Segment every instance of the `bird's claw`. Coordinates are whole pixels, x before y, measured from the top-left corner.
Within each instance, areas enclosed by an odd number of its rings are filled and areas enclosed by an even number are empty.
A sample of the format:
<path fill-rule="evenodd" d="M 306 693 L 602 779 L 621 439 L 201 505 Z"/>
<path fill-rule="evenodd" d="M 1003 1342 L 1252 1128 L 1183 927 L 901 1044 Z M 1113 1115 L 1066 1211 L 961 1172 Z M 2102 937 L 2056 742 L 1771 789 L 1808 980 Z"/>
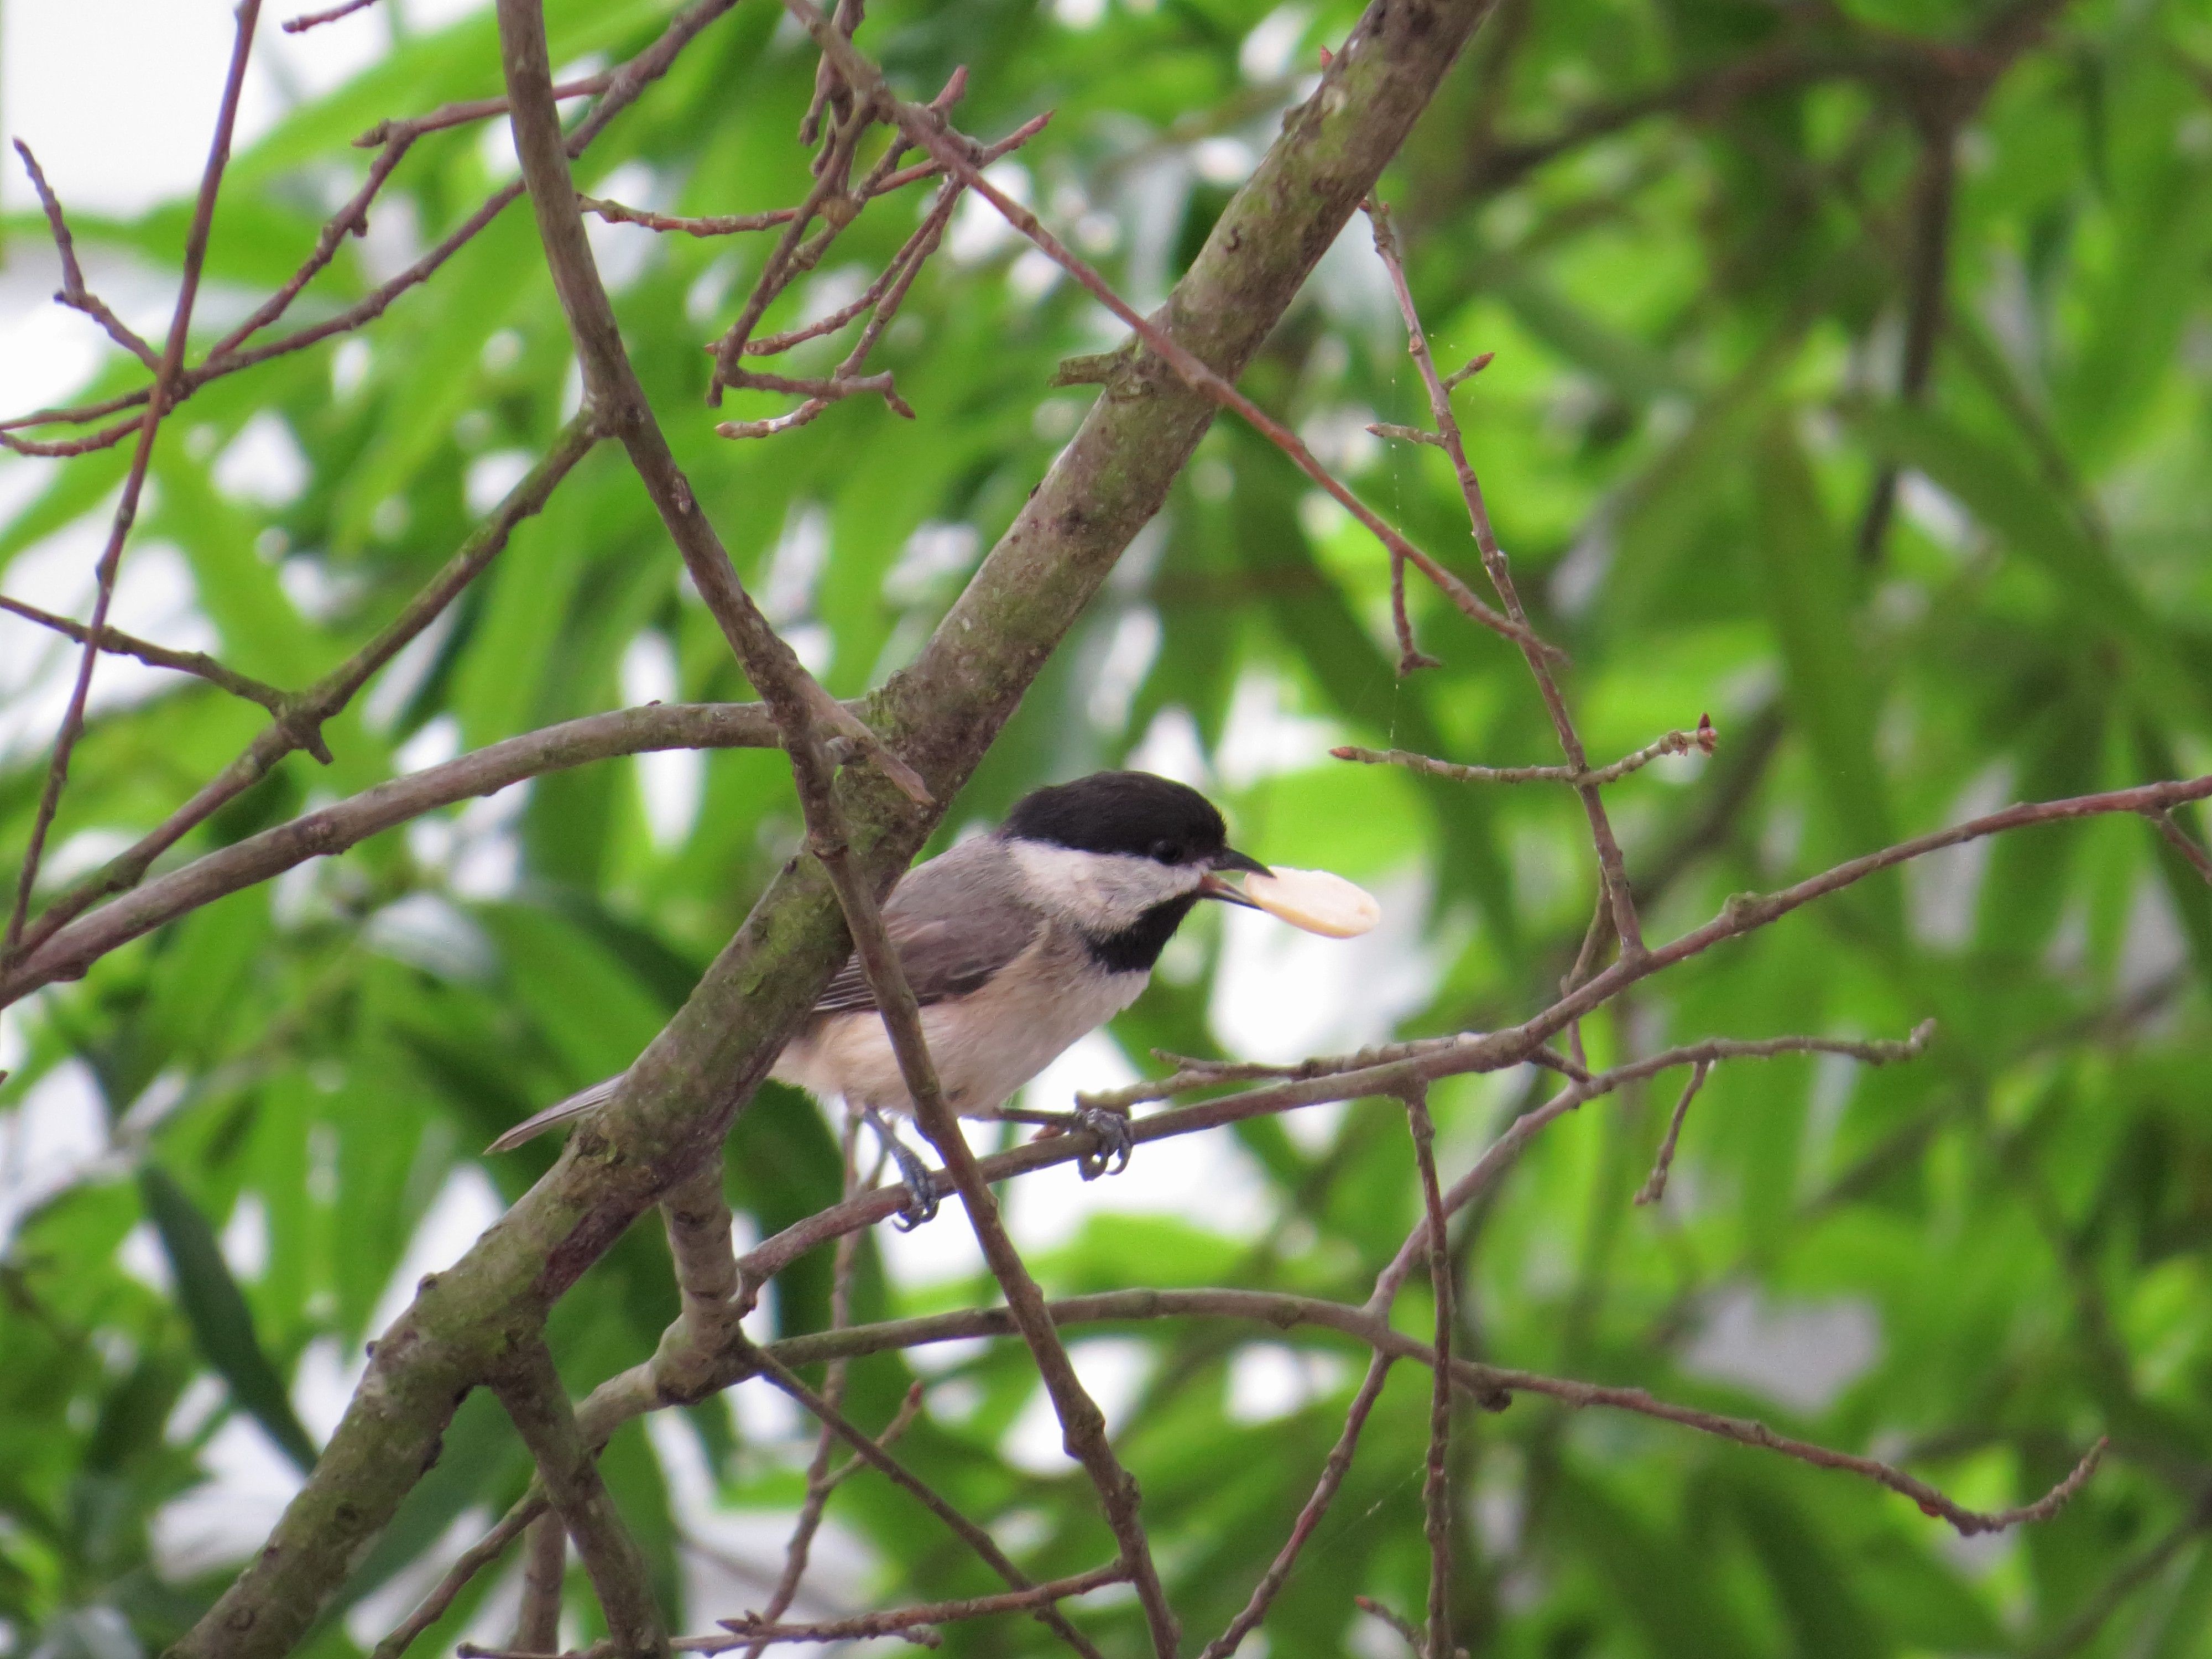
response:
<path fill-rule="evenodd" d="M 1134 1145 L 1130 1119 L 1124 1114 L 1099 1106 L 1079 1106 L 1073 1115 L 1074 1128 L 1090 1132 L 1097 1143 L 1095 1148 L 1078 1153 L 1079 1173 L 1085 1182 L 1121 1172 L 1127 1167 Z"/>
<path fill-rule="evenodd" d="M 917 1153 L 905 1145 L 878 1113 L 870 1109 L 862 1115 L 897 1169 L 907 1196 L 905 1201 L 893 1217 L 894 1224 L 900 1231 L 910 1231 L 933 1219 L 939 1211 L 939 1201 L 931 1174 Z"/>

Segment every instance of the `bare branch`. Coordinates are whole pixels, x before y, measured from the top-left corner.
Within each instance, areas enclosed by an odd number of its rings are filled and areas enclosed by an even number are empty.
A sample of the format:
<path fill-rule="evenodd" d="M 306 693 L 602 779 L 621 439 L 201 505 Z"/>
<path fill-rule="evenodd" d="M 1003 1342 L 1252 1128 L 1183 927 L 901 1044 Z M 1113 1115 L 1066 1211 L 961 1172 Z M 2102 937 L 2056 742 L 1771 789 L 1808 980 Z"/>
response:
<path fill-rule="evenodd" d="M 1448 1473 L 1452 1399 L 1450 1340 L 1454 1318 L 1451 1269 L 1446 1239 L 1445 1215 L 1434 1157 L 1434 1129 L 1424 1089 L 1414 1089 L 1405 1098 L 1424 1200 L 1436 1337 L 1431 1360 L 1433 1379 L 1429 1442 L 1424 1490 L 1425 1527 L 1431 1555 L 1425 1659 L 1449 1659 L 1452 1650 L 1449 1620 L 1450 1498 Z"/>
<path fill-rule="evenodd" d="M 32 963 L 50 957 L 46 947 L 73 920 L 100 899 L 135 887 L 157 857 L 227 803 L 261 780 L 282 759 L 301 748 L 327 761 L 319 730 L 381 668 L 435 618 L 505 547 L 515 526 L 540 510 L 554 489 L 598 440 L 587 414 L 581 414 L 562 431 L 550 452 L 514 489 L 440 571 L 386 626 L 345 661 L 307 690 L 286 699 L 282 714 L 230 765 L 129 850 L 49 903 L 0 972 L 0 1001 L 9 1000 L 39 981 Z"/>
<path fill-rule="evenodd" d="M 884 1450 L 882 1445 L 850 1422 L 841 1411 L 809 1389 L 788 1365 L 767 1349 L 751 1349 L 750 1355 L 753 1366 L 820 1421 L 833 1427 L 861 1459 L 920 1500 L 1015 1590 L 1033 1590 L 1037 1585 L 1018 1568 L 990 1536 Z M 1048 1602 L 1037 1610 L 1035 1616 L 1087 1659 L 1101 1659 L 1095 1646 Z"/>
<path fill-rule="evenodd" d="M 617 1655 L 647 1656 L 666 1653 L 667 1642 L 644 1559 L 619 1516 L 599 1475 L 594 1453 L 582 1437 L 550 1352 L 540 1338 L 519 1343 L 492 1385 L 535 1461 L 550 1502 L 574 1541 L 599 1600 Z"/>
<path fill-rule="evenodd" d="M 126 325 L 86 286 L 63 210 L 30 149 L 20 137 L 13 144 L 22 161 L 47 218 L 63 270 L 63 289 L 54 296 L 58 302 L 80 311 L 96 320 L 112 340 L 158 374 L 161 361 L 150 344 Z"/>
<path fill-rule="evenodd" d="M 548 1513 L 549 1506 L 541 1487 L 534 1487 L 485 1536 L 462 1553 L 417 1607 L 374 1647 L 370 1659 L 400 1659 L 416 1639 L 449 1611 L 454 1601 L 479 1572 L 496 1562 L 515 1539 Z M 556 1522 L 556 1534 L 566 1540 Z"/>
<path fill-rule="evenodd" d="M 2159 832 L 2208 883 L 2212 883 L 2212 854 L 2184 830 L 2170 809 L 2145 813 L 2147 817 Z"/>
<path fill-rule="evenodd" d="M 0 961 L 14 957 L 21 944 L 44 850 L 67 780 L 70 759 L 85 724 L 86 707 L 125 540 L 134 524 L 157 433 L 182 370 L 220 184 L 228 161 L 261 0 L 240 0 L 235 14 L 234 41 L 210 152 L 202 174 L 184 254 L 180 282 L 165 346 L 143 416 L 137 423 L 137 443 L 95 574 L 96 593 L 69 703 L 55 744 L 17 880 Z"/>
<path fill-rule="evenodd" d="M 339 3 L 320 11 L 303 14 L 286 21 L 281 26 L 283 33 L 300 33 L 322 25 L 340 20 L 375 3 L 377 0 L 343 0 Z"/>
<path fill-rule="evenodd" d="M 682 1638 L 675 1644 L 680 1650 L 713 1652 L 752 1642 L 763 1645 L 787 1642 L 828 1643 L 878 1636 L 902 1635 L 913 1641 L 913 1632 L 928 1626 L 1011 1612 L 1027 1611 L 1127 1579 L 1127 1567 L 1117 1560 L 1083 1573 L 1004 1593 L 927 1604 L 807 1625 L 779 1626 L 769 1620 L 751 1618 L 721 1620 L 732 1633 L 726 1638 Z"/>
<path fill-rule="evenodd" d="M 98 648 L 108 653 L 129 655 L 153 667 L 171 669 L 202 678 L 226 691 L 281 715 L 287 698 L 282 690 L 233 670 L 204 652 L 177 652 L 111 628 L 101 629 Z M 88 638 L 88 630 L 76 622 L 1 594 L 0 608 L 82 643 Z"/>
<path fill-rule="evenodd" d="M 1508 784 L 1553 781 L 1583 788 L 1613 783 L 1663 757 L 1696 752 L 1711 755 L 1717 748 L 1717 734 L 1707 718 L 1692 732 L 1670 731 L 1648 745 L 1605 766 L 1591 769 L 1563 765 L 1502 768 L 1459 764 L 1401 750 L 1377 750 L 1353 745 L 1336 746 L 1329 751 L 1334 758 L 1365 764 L 1388 764 L 1459 781 Z"/>
<path fill-rule="evenodd" d="M 523 1592 L 514 1645 L 526 1650 L 550 1651 L 558 1646 L 568 1537 L 560 1516 L 549 1510 L 531 1523 L 526 1536 Z"/>
<path fill-rule="evenodd" d="M 1693 1064 L 1692 1074 L 1676 1103 L 1650 1176 L 1633 1198 L 1636 1205 L 1644 1206 L 1657 1202 L 1663 1196 L 1682 1125 L 1690 1105 L 1702 1088 L 1711 1068 L 1711 1061 L 1700 1060 Z"/>
<path fill-rule="evenodd" d="M 2064 1480 L 2029 1504 L 1997 1511 L 1968 1510 L 1929 1484 L 1893 1465 L 1781 1435 L 1763 1423 L 1662 1401 L 1640 1389 L 1601 1385 L 1455 1358 L 1449 1363 L 1455 1383 L 1486 1409 L 1498 1409 L 1505 1395 L 1531 1393 L 1581 1409 L 1598 1407 L 1630 1412 L 1787 1456 L 1812 1466 L 1859 1475 L 1910 1498 L 1931 1517 L 1942 1519 L 1966 1536 L 2048 1519 L 2075 1495 L 2094 1470 L 2107 1444 L 2100 1437 Z M 1398 1330 L 1377 1310 L 1271 1290 L 1146 1288 L 1064 1298 L 1048 1304 L 1056 1324 L 1138 1322 L 1168 1317 L 1212 1317 L 1257 1321 L 1281 1331 L 1310 1325 L 1334 1331 L 1393 1358 L 1429 1364 L 1435 1356 L 1431 1343 Z M 757 1352 L 763 1366 L 799 1364 L 939 1342 L 1018 1334 L 1007 1309 L 996 1307 L 933 1315 L 787 1340 Z"/>
<path fill-rule="evenodd" d="M 1479 482 L 1468 457 L 1449 390 L 1437 373 L 1413 299 L 1387 208 L 1371 197 L 1367 204 L 1376 250 L 1388 271 L 1407 333 L 1409 354 L 1427 390 L 1438 441 L 1453 463 L 1480 554 L 1506 615 L 1526 629 L 1527 617 L 1491 521 Z M 1622 854 L 1595 783 L 1577 782 L 1623 954 L 1633 957 L 1644 948 Z M 1589 771 L 1587 756 L 1544 653 L 1525 638 L 1519 641 L 1569 766 L 1577 775 Z"/>
<path fill-rule="evenodd" d="M 890 113 L 908 138 L 934 157 L 950 176 L 980 195 L 1126 325 L 1190 387 L 1221 407 L 1231 409 L 1283 450 L 1306 475 L 1339 501 L 1395 556 L 1413 563 L 1470 618 L 1543 655 L 1559 656 L 1559 649 L 1481 602 L 1456 576 L 1415 546 L 1321 465 L 1297 434 L 1263 411 L 1186 346 L 1122 300 L 1099 274 L 1066 247 L 1030 211 L 982 177 L 973 160 L 973 142 L 957 136 L 929 111 L 896 99 L 875 66 L 853 46 L 808 0 L 784 0 L 787 9 L 811 34 L 825 57 L 857 90 Z"/>

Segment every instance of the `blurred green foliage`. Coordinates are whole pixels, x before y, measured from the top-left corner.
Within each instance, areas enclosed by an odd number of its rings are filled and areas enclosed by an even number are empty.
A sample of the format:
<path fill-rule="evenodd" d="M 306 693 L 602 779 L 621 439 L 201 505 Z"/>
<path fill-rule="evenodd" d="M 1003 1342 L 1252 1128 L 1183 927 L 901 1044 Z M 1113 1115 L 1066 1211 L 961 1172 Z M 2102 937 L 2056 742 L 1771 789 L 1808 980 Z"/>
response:
<path fill-rule="evenodd" d="M 1542 629 L 1573 653 L 1569 688 L 1595 757 L 1711 712 L 1713 762 L 1659 763 L 1611 792 L 1649 931 L 1668 937 L 1734 890 L 1769 886 L 1970 810 L 2203 770 L 2212 757 L 2212 9 L 2200 0 L 1503 0 L 1387 182 L 1437 356 L 1497 362 L 1457 397 L 1504 545 Z M 2058 1519 L 1965 1547 L 1894 1496 L 1644 1420 L 1533 1402 L 1462 1419 L 1455 1456 L 1461 1640 L 1480 1654 L 1569 1656 L 2212 1655 L 2212 900 L 2186 864 L 2131 819 L 2041 830 L 1869 884 L 1638 988 L 1585 1034 L 1597 1059 L 1701 1035 L 1899 1035 L 1929 1014 L 1942 1035 L 1917 1065 L 1877 1072 L 1796 1060 L 1723 1067 L 1690 1117 L 1674 1189 L 1656 1212 L 1629 1203 L 1662 1130 L 1674 1079 L 1561 1122 L 1457 1236 L 1464 1343 L 1504 1364 L 1636 1384 L 1905 1460 L 1966 1502 L 1997 1507 L 2040 1492 L 2100 1431 L 2113 1451 Z M 705 757 L 695 808 L 647 810 L 648 764 L 617 761 L 541 781 L 232 896 L 11 1012 L 0 1107 L 30 1121 L 87 1085 L 107 1149 L 15 1208 L 0 1278 L 0 1604 L 14 1651 L 122 1656 L 179 1632 L 226 1580 L 228 1563 L 164 1571 L 149 1525 L 233 1419 L 313 1455 L 288 1397 L 303 1364 L 342 1373 L 412 1237 L 471 1150 L 533 1106 L 625 1065 L 734 927 L 799 828 L 779 757 Z M 1277 454 L 1225 422 L 1039 684 L 948 827 L 995 817 L 1022 789 L 1122 758 L 1188 752 L 1264 854 L 1385 884 L 1436 960 L 1406 1035 L 1522 1017 L 1571 959 L 1593 895 L 1580 813 L 1565 792 L 1480 792 L 1316 757 L 1285 768 L 1250 734 L 1269 703 L 1361 740 L 1497 765 L 1555 759 L 1520 659 L 1417 591 L 1423 643 L 1446 665 L 1395 681 L 1381 552 Z M 878 361 L 921 417 L 910 424 L 864 398 L 762 445 L 714 439 L 707 358 L 766 245 L 594 228 L 617 307 L 672 442 L 750 581 L 841 695 L 904 660 L 1009 520 L 1090 394 L 1046 389 L 1061 356 L 1116 337 L 1104 316 L 1011 240 L 964 215 Z M 165 544 L 185 568 L 221 656 L 243 672 L 305 684 L 379 625 L 562 418 L 569 351 L 526 214 L 514 209 L 362 337 L 226 379 L 195 396 L 163 442 L 135 557 Z M 1155 303 L 1317 59 L 1357 15 L 1246 1 L 894 0 L 861 37 L 911 94 L 966 64 L 968 131 L 1056 112 L 1019 158 L 1029 198 L 1140 303 Z M 191 838 L 186 851 L 234 839 L 460 747 L 637 698 L 748 695 L 632 477 L 597 453 L 419 648 L 329 730 L 335 765 L 298 757 Z M 1358 1366 L 1255 1421 L 1229 1387 L 1251 1333 L 1155 1324 L 1121 1442 L 1187 1629 L 1210 1636 L 1242 1602 L 1319 1473 Z M 1268 1285 L 1356 1300 L 1414 1215 L 1403 1125 L 1386 1103 L 1241 1127 L 1241 1156 L 1263 1185 L 1265 1220 L 1102 1215 L 1038 1261 L 1054 1291 L 1146 1283 Z M 766 0 L 738 8 L 622 118 L 580 167 L 593 193 L 699 214 L 796 201 L 812 58 Z M 1472 571 L 1464 516 L 1443 459 L 1372 442 L 1370 419 L 1426 422 L 1401 334 L 1358 224 L 1244 380 L 1431 550 Z M 497 86 L 489 15 L 403 36 L 378 68 L 300 108 L 234 162 L 211 248 L 217 313 L 289 270 L 364 162 L 355 134 Z M 1401 1366 L 1267 1631 L 1268 1651 L 1392 1650 L 1350 1603 L 1420 1607 L 1425 1381 Z M 1006 1459 L 1035 1373 L 1017 1344 L 932 1367 L 942 1401 L 901 1452 L 1042 1575 L 1081 1571 L 1110 1544 L 1079 1474 L 1038 1475 Z M 186 680 L 105 710 L 79 750 L 58 829 L 64 866 L 155 823 L 258 729 L 260 711 Z M 339 1615 L 434 1548 L 458 1516 L 497 1510 L 526 1463 L 494 1407 L 476 1399 L 313 1647 L 354 1651 Z M 424 139 L 379 210 L 392 240 L 352 246 L 301 305 L 307 315 L 368 289 L 508 175 L 496 137 L 467 127 Z M 657 1225 L 642 1226 L 559 1308 L 552 1335 L 579 1391 L 648 1352 L 674 1304 Z M 836 1194 L 834 1135 L 798 1097 L 771 1088 L 738 1126 L 732 1200 L 763 1232 Z M 986 1575 L 870 1478 L 839 1492 L 832 1512 L 875 1565 L 832 1598 L 852 1605 L 975 1592 Z M 797 1504 L 804 1441 L 716 1404 L 684 1413 L 718 1500 L 772 1520 Z M 1114 1030 L 1127 1053 L 1210 1050 L 1218 917 Z M 608 1453 L 609 1479 L 667 1594 L 684 1560 L 658 1443 L 633 1428 Z M 910 228 L 912 194 L 877 204 L 768 325 L 789 326 L 854 293 Z M 627 56 L 657 31 L 663 0 L 552 0 L 561 63 Z M 0 562 L 97 513 L 121 452 L 47 467 Z M 1535 1092 L 1522 1077 L 1440 1088 L 1446 1175 Z M 184 209 L 79 228 L 88 244 L 169 268 Z M 15 867 L 45 756 L 29 744 L 0 774 L 0 865 Z M 978 1280 L 905 1290 L 863 1255 L 863 1318 L 975 1300 Z M 224 487 L 244 441 L 297 449 L 297 490 Z M 787 1333 L 827 1318 L 828 1265 L 811 1258 L 777 1285 Z M 885 1356 L 854 1367 L 850 1409 L 887 1420 L 912 1374 Z M 1045 1650 L 1040 1627 L 1009 1619 L 951 1632 L 948 1648 Z M 1133 1607 L 1100 1597 L 1079 1617 L 1112 1652 L 1136 1651 Z M 545 1166 L 545 1145 L 480 1166 L 510 1198 Z M 1911 372 L 1916 312 L 1940 295 L 1925 376 Z M 425 1639 L 450 1648 L 493 1580 Z M 779 413 L 786 400 L 739 393 L 724 414 Z M 51 648 L 1 618 L 0 650 Z"/>

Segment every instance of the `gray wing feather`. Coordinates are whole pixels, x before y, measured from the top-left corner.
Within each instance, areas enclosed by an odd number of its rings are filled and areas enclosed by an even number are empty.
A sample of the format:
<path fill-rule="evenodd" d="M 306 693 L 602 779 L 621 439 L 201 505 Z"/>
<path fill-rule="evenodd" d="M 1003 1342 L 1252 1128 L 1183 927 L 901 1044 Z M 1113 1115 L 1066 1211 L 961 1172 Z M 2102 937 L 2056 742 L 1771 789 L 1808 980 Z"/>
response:
<path fill-rule="evenodd" d="M 1031 944 L 1044 922 L 1042 914 L 1020 898 L 1008 850 L 995 836 L 976 836 L 915 868 L 902 879 L 883 908 L 886 930 L 918 1003 L 926 1006 L 972 993 Z M 872 1010 L 877 1006 L 857 958 L 847 962 L 813 1006 L 815 1014 Z"/>
<path fill-rule="evenodd" d="M 1042 914 L 1019 898 L 1009 852 L 995 837 L 978 836 L 914 869 L 902 878 L 883 909 L 887 931 L 918 1002 L 926 1007 L 976 990 L 1033 941 L 1044 921 Z M 624 1079 L 618 1075 L 565 1098 L 507 1130 L 487 1148 L 487 1154 L 510 1151 L 554 1126 L 593 1110 L 611 1099 Z M 876 1002 L 856 959 L 835 975 L 812 1009 L 816 1014 L 873 1010 Z"/>

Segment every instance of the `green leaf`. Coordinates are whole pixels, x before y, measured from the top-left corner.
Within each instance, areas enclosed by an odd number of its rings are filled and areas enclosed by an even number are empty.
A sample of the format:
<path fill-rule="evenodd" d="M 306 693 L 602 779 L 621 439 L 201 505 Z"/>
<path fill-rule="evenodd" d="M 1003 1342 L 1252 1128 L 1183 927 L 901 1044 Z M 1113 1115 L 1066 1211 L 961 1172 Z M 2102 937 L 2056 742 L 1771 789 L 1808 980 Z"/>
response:
<path fill-rule="evenodd" d="M 139 1170 L 139 1188 L 148 1218 L 155 1225 L 175 1283 L 178 1301 L 203 1355 L 229 1388 L 234 1401 L 255 1419 L 280 1449 L 304 1472 L 313 1468 L 318 1454 L 313 1443 L 293 1410 L 283 1380 L 257 1337 L 252 1315 L 222 1255 L 216 1233 L 184 1188 L 158 1164 L 149 1162 Z"/>

